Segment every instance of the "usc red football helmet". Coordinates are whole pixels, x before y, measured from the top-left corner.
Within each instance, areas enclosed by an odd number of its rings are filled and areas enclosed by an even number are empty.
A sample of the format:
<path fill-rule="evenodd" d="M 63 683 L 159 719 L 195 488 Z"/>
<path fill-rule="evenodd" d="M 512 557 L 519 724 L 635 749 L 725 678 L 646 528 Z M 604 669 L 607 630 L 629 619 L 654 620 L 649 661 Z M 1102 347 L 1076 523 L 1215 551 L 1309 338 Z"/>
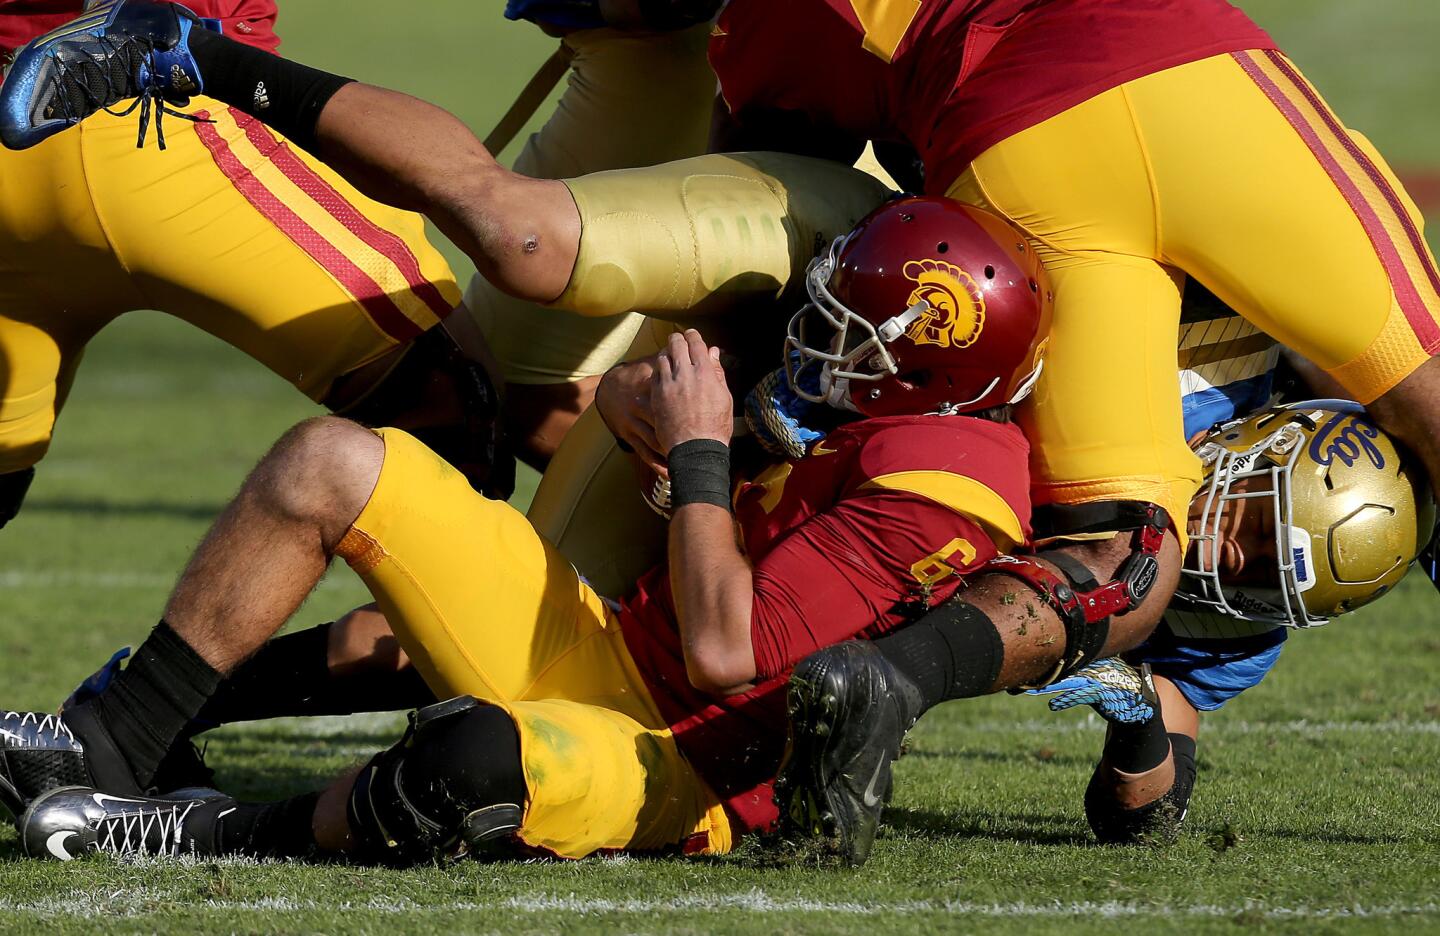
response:
<path fill-rule="evenodd" d="M 967 413 L 1021 400 L 1032 389 L 1040 373 L 1051 320 L 1052 292 L 1046 272 L 1021 233 L 993 213 L 944 197 L 905 197 L 880 206 L 809 265 L 806 285 L 811 301 L 790 320 L 786 343 L 786 370 L 790 385 L 799 396 L 870 416 Z"/>

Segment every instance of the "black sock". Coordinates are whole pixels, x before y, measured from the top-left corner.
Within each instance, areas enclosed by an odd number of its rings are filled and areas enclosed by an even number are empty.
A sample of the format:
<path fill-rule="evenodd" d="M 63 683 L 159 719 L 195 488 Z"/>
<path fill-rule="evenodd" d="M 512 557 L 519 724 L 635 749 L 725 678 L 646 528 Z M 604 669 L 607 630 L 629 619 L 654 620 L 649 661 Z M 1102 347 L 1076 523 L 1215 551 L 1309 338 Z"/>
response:
<path fill-rule="evenodd" d="M 191 32 L 189 46 L 201 73 L 205 93 L 263 121 L 306 150 L 316 151 L 315 126 L 326 104 L 336 91 L 353 80 L 314 69 L 238 42 L 207 30 L 196 29 Z"/>
<path fill-rule="evenodd" d="M 1158 713 L 1146 722 L 1131 725 L 1111 724 L 1104 748 L 1104 758 L 1111 768 L 1131 774 L 1139 774 L 1159 766 L 1172 751 L 1170 737 L 1166 732 L 1163 720 Z"/>
<path fill-rule="evenodd" d="M 214 826 L 213 839 L 216 855 L 240 855 L 249 857 L 278 859 L 307 857 L 317 850 L 313 829 L 313 817 L 320 793 L 310 793 L 273 803 L 259 804 L 239 803 L 221 813 Z"/>
<path fill-rule="evenodd" d="M 1183 793 L 1181 805 L 1187 805 L 1197 772 L 1196 756 L 1197 752 L 1197 740 L 1181 733 L 1170 733 L 1168 736 L 1173 754 L 1177 779 L 1174 790 Z"/>
<path fill-rule="evenodd" d="M 398 711 L 423 707 L 437 700 L 414 668 L 397 671 L 364 672 L 341 676 L 333 675 L 329 667 L 329 639 L 334 624 L 326 624 L 270 640 L 256 655 L 239 667 L 215 692 L 189 728 L 191 735 L 224 724 L 292 716 L 345 715 L 361 712 Z"/>
<path fill-rule="evenodd" d="M 99 722 L 127 764 L 139 789 L 149 788 L 158 765 L 221 682 L 223 676 L 206 662 L 163 619 L 134 655 L 131 661 L 104 692 L 75 710 L 84 713 L 76 721 L 88 723 L 90 716 Z"/>
<path fill-rule="evenodd" d="M 1004 645 L 998 631 L 988 616 L 968 603 L 953 600 L 935 608 L 914 623 L 873 642 L 891 664 L 914 683 L 920 695 L 920 711 L 909 713 L 916 719 L 931 707 L 948 700 L 973 697 L 988 693 L 1000 674 L 1004 657 Z"/>

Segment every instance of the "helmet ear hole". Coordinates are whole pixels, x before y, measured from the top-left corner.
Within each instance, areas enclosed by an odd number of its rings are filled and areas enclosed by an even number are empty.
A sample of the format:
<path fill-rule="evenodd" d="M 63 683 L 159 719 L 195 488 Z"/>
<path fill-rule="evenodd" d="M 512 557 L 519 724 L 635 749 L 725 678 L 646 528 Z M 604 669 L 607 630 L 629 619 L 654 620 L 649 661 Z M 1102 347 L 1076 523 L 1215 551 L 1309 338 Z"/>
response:
<path fill-rule="evenodd" d="M 916 387 L 924 387 L 929 383 L 932 376 L 932 372 L 924 370 L 916 370 L 903 373 L 898 375 L 898 379 L 904 383 Z"/>

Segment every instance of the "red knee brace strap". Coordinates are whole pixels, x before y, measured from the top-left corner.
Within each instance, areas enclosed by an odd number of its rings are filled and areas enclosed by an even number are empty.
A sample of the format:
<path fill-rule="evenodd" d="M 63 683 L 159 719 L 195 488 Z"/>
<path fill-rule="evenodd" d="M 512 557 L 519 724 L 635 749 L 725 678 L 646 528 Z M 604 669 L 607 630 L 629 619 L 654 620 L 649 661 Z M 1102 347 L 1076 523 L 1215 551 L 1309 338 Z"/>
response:
<path fill-rule="evenodd" d="M 1048 535 L 1132 531 L 1132 550 L 1111 581 L 1100 585 L 1082 564 L 1051 546 L 1047 559 L 1062 570 L 1064 577 L 1027 555 L 1001 555 L 987 563 L 984 569 L 1012 577 L 1025 583 L 1062 619 L 1068 644 L 1056 678 L 1060 678 L 1093 661 L 1104 648 L 1111 616 L 1124 614 L 1144 600 L 1158 579 L 1158 555 L 1171 520 L 1164 507 L 1141 502 L 1108 502 L 1074 507 L 1053 505 L 1047 510 Z"/>

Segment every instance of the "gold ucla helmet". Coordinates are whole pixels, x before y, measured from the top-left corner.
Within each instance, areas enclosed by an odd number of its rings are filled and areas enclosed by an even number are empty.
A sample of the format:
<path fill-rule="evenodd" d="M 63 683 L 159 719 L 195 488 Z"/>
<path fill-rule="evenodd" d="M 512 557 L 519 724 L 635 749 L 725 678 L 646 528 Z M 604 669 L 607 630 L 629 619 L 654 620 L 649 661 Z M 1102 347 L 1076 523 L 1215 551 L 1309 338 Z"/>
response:
<path fill-rule="evenodd" d="M 1294 627 L 1314 626 L 1370 602 L 1389 591 L 1404 575 L 1429 540 L 1435 524 L 1435 506 L 1424 471 L 1365 416 L 1363 408 L 1350 401 L 1318 400 L 1288 404 L 1216 427 L 1196 450 L 1204 464 L 1205 480 L 1190 513 L 1193 547 L 1187 552 L 1179 593 L 1182 604 L 1206 608 L 1233 618 Z M 1252 563 L 1248 574 L 1226 574 L 1220 570 L 1223 533 L 1239 512 L 1258 509 L 1269 512 L 1256 520 L 1274 536 L 1273 561 Z"/>

